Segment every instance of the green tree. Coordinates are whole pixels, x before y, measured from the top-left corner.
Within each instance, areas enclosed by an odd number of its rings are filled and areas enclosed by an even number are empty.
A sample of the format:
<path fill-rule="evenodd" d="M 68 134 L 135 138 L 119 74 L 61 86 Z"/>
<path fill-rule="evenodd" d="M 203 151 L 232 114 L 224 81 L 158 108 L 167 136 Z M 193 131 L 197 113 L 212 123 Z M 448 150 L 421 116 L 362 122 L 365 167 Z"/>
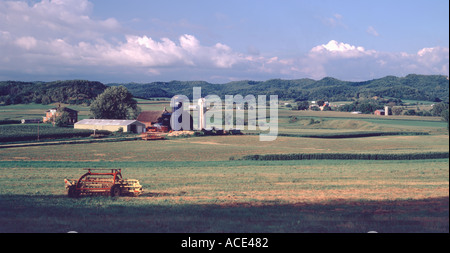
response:
<path fill-rule="evenodd" d="M 364 114 L 371 114 L 376 110 L 381 107 L 377 102 L 378 101 L 372 100 L 367 100 L 369 101 L 365 101 L 357 105 L 357 110 L 361 111 Z"/>
<path fill-rule="evenodd" d="M 56 118 L 55 123 L 55 125 L 59 127 L 63 127 L 68 125 L 70 120 L 70 116 L 68 112 L 64 111 L 62 111 L 60 116 Z"/>
<path fill-rule="evenodd" d="M 330 106 L 324 106 L 323 109 L 323 111 L 331 111 L 332 110 Z"/>
<path fill-rule="evenodd" d="M 431 111 L 432 115 L 435 116 L 441 116 L 444 111 L 449 109 L 449 104 L 445 103 L 436 103 L 433 107 L 433 109 Z"/>
<path fill-rule="evenodd" d="M 410 109 L 403 114 L 406 115 L 412 116 L 416 115 L 416 111 L 412 109 Z"/>
<path fill-rule="evenodd" d="M 139 114 L 141 110 L 137 105 L 137 101 L 134 99 L 132 94 L 123 86 L 117 86 L 115 87 L 109 87 L 93 101 L 90 107 L 90 110 L 94 117 L 98 119 L 135 119 Z"/>
<path fill-rule="evenodd" d="M 293 110 L 307 110 L 309 107 L 309 102 L 307 101 L 299 101 L 301 102 L 297 102 L 297 103 L 293 108 Z"/>
<path fill-rule="evenodd" d="M 393 107 L 392 109 L 393 115 L 401 115 L 403 111 L 404 110 L 400 107 Z"/>

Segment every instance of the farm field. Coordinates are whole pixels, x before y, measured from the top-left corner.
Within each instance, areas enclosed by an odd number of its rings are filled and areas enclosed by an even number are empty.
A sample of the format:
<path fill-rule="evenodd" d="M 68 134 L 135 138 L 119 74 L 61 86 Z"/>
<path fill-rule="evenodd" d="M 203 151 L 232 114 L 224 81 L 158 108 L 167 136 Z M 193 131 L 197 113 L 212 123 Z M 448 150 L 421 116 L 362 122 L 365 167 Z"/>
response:
<path fill-rule="evenodd" d="M 279 136 L 274 142 L 260 142 L 258 135 L 206 136 L 183 138 L 172 138 L 162 141 L 141 141 L 107 142 L 0 148 L 0 232 L 58 232 L 77 231 L 81 233 L 96 232 L 150 232 L 154 233 L 177 232 L 248 232 L 365 233 L 373 230 L 381 233 L 408 232 L 426 232 L 449 233 L 449 159 L 401 160 L 294 160 L 277 161 L 243 160 L 245 156 L 287 154 L 347 154 L 400 155 L 404 154 L 449 153 L 449 139 L 446 125 L 437 118 L 401 116 L 397 118 L 381 119 L 372 115 L 352 115 L 332 112 L 303 112 L 280 109 Z M 76 179 L 84 173 L 83 168 L 122 168 L 124 177 L 138 179 L 145 189 L 140 197 L 83 197 L 76 199 L 68 198 L 63 182 L 65 178 Z M 168 101 L 139 101 L 144 110 L 163 110 Z M 38 115 L 42 110 L 33 105 L 29 108 L 17 106 L 22 115 Z M 4 106 L 0 119 L 21 119 L 12 115 L 14 107 Z M 394 133 L 400 134 L 356 138 L 350 136 L 356 133 Z M 327 138 L 307 138 L 305 134 L 323 136 Z M 336 135 L 350 135 L 345 138 L 331 138 Z"/>
<path fill-rule="evenodd" d="M 399 153 L 449 152 L 448 136 L 441 135 L 421 136 L 385 136 L 361 138 L 331 139 L 287 137 L 278 137 L 276 141 L 270 142 L 259 142 L 259 136 L 210 136 L 172 139 L 158 142 L 134 141 L 107 143 L 69 144 L 52 146 L 0 149 L 0 160 L 7 161 L 222 161 L 232 159 L 238 159 L 248 155 L 261 154 L 318 153 L 369 153 L 380 154 Z"/>
<path fill-rule="evenodd" d="M 36 119 L 38 118 L 42 120 L 42 117 L 45 116 L 45 111 L 52 108 L 55 108 L 59 105 L 56 103 L 47 105 L 37 104 L 31 103 L 33 104 L 23 104 L 3 106 L 0 107 L 0 120 L 11 120 L 32 119 Z M 72 109 L 79 111 L 78 115 L 80 120 L 88 117 L 89 111 L 89 107 L 81 105 L 73 105 L 61 104 L 61 106 L 67 106 Z"/>
<path fill-rule="evenodd" d="M 381 232 L 448 232 L 448 159 L 406 161 L 278 161 L 265 162 L 245 161 L 195 162 L 7 162 L 0 162 L 2 168 L 0 190 L 0 232 L 65 232 L 74 230 L 82 233 L 91 232 L 358 232 L 376 231 Z M 112 168 L 122 167 L 124 176 L 139 179 L 144 188 L 144 194 L 136 198 L 85 197 L 78 199 L 67 198 L 61 179 L 80 176 L 83 171 L 78 169 L 87 165 L 91 167 Z"/>

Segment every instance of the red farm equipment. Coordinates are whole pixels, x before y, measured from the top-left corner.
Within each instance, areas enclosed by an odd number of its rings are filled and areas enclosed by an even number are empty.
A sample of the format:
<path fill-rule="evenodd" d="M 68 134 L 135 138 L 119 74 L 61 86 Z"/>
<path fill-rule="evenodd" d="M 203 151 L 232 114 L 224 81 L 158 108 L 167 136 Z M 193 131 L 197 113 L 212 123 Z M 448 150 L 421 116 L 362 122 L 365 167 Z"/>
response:
<path fill-rule="evenodd" d="M 164 140 L 165 138 L 165 134 L 163 133 L 158 132 L 154 131 L 147 131 L 149 132 L 142 133 L 141 136 L 142 140 Z"/>
<path fill-rule="evenodd" d="M 113 197 L 118 196 L 139 196 L 143 190 L 138 180 L 132 179 L 122 179 L 121 169 L 84 169 L 89 171 L 83 175 L 77 180 L 72 180 L 66 179 L 64 180 L 66 188 L 68 191 L 68 197 L 75 198 L 84 195 L 108 195 Z"/>

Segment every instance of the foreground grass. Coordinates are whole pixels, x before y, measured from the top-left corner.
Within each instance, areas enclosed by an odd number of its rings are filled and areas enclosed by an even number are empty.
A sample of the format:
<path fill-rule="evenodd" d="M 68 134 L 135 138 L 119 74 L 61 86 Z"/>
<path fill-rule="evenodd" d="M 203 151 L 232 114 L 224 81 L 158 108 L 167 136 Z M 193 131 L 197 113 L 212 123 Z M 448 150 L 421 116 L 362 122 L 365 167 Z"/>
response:
<path fill-rule="evenodd" d="M 155 233 L 178 232 L 182 233 L 207 232 L 237 232 L 258 233 L 262 232 L 277 233 L 281 232 L 318 233 L 344 232 L 359 233 L 374 231 L 381 233 L 396 233 L 433 232 L 448 233 L 449 229 L 449 205 L 448 198 L 437 198 L 422 200 L 368 201 L 334 201 L 319 203 L 303 203 L 291 204 L 270 202 L 259 205 L 245 203 L 221 205 L 215 204 L 156 204 L 152 205 L 142 204 L 138 198 L 134 199 L 123 198 L 117 199 L 94 197 L 79 199 L 67 199 L 61 196 L 3 196 L 0 202 L 0 232 L 41 232 L 64 233 L 70 231 L 77 231 L 81 233 L 113 233 L 142 232 Z"/>
<path fill-rule="evenodd" d="M 448 159 L 433 160 L 401 161 L 237 161 L 159 162 L 88 162 L 0 161 L 0 232 L 66 232 L 72 230 L 80 232 L 365 232 L 373 230 L 380 232 L 449 232 L 448 194 L 449 188 Z M 144 194 L 136 198 L 85 197 L 78 199 L 68 199 L 64 189 L 63 178 L 78 178 L 83 172 L 80 168 L 84 167 L 123 168 L 124 177 L 139 179 L 145 190 Z"/>

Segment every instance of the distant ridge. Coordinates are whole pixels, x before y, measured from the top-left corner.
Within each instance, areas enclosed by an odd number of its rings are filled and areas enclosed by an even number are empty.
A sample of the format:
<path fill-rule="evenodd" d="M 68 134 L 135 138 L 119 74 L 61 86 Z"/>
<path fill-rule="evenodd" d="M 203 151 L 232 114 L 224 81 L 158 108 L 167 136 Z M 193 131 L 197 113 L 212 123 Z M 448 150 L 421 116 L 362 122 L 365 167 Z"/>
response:
<path fill-rule="evenodd" d="M 0 105 L 36 103 L 41 104 L 47 104 L 58 102 L 69 104 L 89 104 L 109 86 L 124 85 L 135 97 L 147 99 L 161 97 L 170 98 L 178 94 L 182 94 L 192 98 L 193 87 L 201 87 L 203 96 L 212 94 L 220 96 L 240 94 L 244 96 L 249 94 L 256 95 L 278 95 L 279 99 L 310 100 L 349 101 L 362 98 L 383 97 L 413 100 L 449 102 L 449 81 L 447 76 L 439 75 L 421 75 L 411 74 L 404 77 L 387 76 L 382 78 L 359 82 L 342 81 L 331 77 L 327 77 L 320 80 L 315 80 L 306 78 L 293 80 L 273 79 L 262 81 L 255 81 L 249 80 L 235 81 L 223 84 L 215 84 L 203 81 L 178 81 L 143 83 L 110 83 L 106 85 L 100 82 L 83 80 L 74 80 L 43 82 L 0 81 Z"/>
<path fill-rule="evenodd" d="M 386 76 L 382 78 L 359 82 L 342 81 L 331 77 L 327 77 L 320 80 L 307 79 L 307 78 L 294 80 L 272 79 L 265 81 L 255 81 L 249 80 L 235 81 L 223 84 L 215 84 L 202 81 L 182 81 L 156 82 L 140 84 L 134 83 L 111 83 L 106 85 L 113 86 L 122 85 L 129 89 L 136 97 L 147 99 L 157 97 L 171 97 L 177 94 L 181 94 L 192 97 L 192 87 L 202 87 L 202 95 L 214 94 L 219 96 L 240 94 L 244 96 L 248 94 L 259 95 L 277 95 L 282 99 L 311 100 L 345 101 L 361 98 L 370 98 L 375 96 L 414 100 L 435 101 L 449 101 L 449 81 L 447 76 L 439 75 L 421 75 L 411 74 L 405 77 Z"/>

